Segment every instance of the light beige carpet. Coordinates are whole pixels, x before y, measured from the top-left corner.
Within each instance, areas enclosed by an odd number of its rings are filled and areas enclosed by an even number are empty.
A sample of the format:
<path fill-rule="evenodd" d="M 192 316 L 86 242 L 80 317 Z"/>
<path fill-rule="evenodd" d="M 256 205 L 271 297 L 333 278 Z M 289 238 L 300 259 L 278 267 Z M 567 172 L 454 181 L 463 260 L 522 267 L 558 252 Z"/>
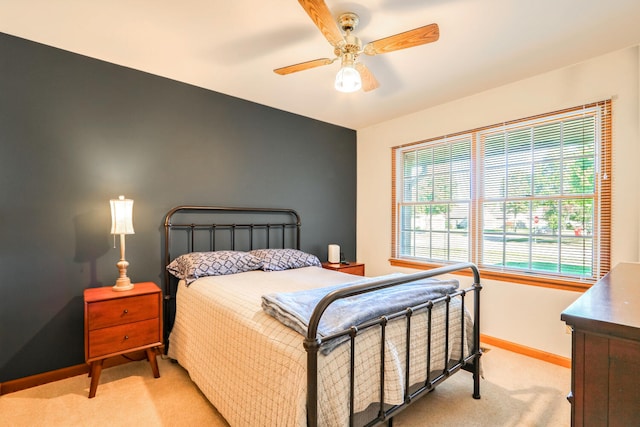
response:
<path fill-rule="evenodd" d="M 224 420 L 190 380 L 187 373 L 178 365 L 159 358 L 160 378 L 154 380 L 148 362 L 141 361 L 106 369 L 102 372 L 96 398 L 88 399 L 89 378 L 84 375 L 5 395 L 0 397 L 0 426 L 8 427 L 37 426 L 57 427 L 90 426 L 228 426 Z M 417 401 L 394 419 L 394 427 L 448 426 L 507 426 L 511 427 L 534 426 L 570 426 L 570 406 L 566 399 L 570 386 L 570 370 L 544 362 L 496 348 L 483 355 L 484 378 L 481 382 L 481 400 L 473 400 L 471 374 L 461 371 L 442 384 L 433 392 Z"/>

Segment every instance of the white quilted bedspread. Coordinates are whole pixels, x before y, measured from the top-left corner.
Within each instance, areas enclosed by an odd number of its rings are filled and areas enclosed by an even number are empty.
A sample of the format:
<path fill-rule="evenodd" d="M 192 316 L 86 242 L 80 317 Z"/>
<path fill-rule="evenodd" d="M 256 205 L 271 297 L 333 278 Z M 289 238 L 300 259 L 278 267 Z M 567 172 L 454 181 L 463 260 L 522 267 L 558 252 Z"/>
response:
<path fill-rule="evenodd" d="M 200 278 L 188 287 L 180 284 L 177 295 L 177 314 L 169 342 L 169 356 L 177 360 L 189 373 L 191 378 L 227 421 L 233 427 L 282 426 L 306 426 L 306 353 L 303 347 L 303 337 L 264 312 L 261 306 L 261 296 L 266 293 L 295 291 L 358 281 L 363 278 L 316 267 L 274 272 L 254 271 L 231 275 Z M 319 356 L 319 426 L 348 426 L 349 359 L 350 343 L 345 343 L 326 356 Z M 365 331 L 356 343 L 356 413 L 379 399 L 379 361 L 380 335 L 378 330 Z M 385 376 L 385 402 L 393 404 L 402 402 L 404 383 L 405 320 L 391 322 L 387 328 Z M 426 338 L 417 338 L 426 329 L 426 315 L 417 315 L 412 318 L 412 336 L 411 383 L 423 381 L 426 375 Z M 443 368 L 444 311 L 444 307 L 433 311 L 432 349 L 431 370 Z M 461 327 L 460 305 L 455 299 L 451 305 L 449 358 L 459 359 Z M 465 338 L 469 339 L 471 323 L 467 315 Z M 468 354 L 466 343 L 462 350 Z"/>

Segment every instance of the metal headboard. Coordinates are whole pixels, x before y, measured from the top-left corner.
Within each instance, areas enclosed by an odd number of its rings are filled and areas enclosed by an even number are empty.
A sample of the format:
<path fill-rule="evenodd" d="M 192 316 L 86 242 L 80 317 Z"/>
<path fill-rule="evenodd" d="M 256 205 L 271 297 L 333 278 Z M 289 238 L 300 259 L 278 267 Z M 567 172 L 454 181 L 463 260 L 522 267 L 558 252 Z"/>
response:
<path fill-rule="evenodd" d="M 291 248 L 300 249 L 300 233 L 301 223 L 299 214 L 292 209 L 219 207 L 213 206 L 179 206 L 172 209 L 166 214 L 164 224 L 164 261 L 163 265 L 164 277 L 164 325 L 165 345 L 175 317 L 175 298 L 178 282 L 166 269 L 173 259 L 185 253 L 199 251 L 232 250 L 245 251 L 266 248 Z"/>

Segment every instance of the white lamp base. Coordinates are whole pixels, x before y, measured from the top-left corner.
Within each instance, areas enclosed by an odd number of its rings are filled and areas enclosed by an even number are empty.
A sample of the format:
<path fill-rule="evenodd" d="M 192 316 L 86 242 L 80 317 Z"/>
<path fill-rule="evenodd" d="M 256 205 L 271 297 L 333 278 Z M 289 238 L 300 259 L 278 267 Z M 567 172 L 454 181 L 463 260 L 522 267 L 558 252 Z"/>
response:
<path fill-rule="evenodd" d="M 129 264 L 125 259 L 125 241 L 124 234 L 120 234 L 120 252 L 121 258 L 116 265 L 119 271 L 119 276 L 117 279 L 115 284 L 112 289 L 115 291 L 125 291 L 133 289 L 134 285 L 132 284 L 130 279 L 127 275 L 127 268 Z"/>
<path fill-rule="evenodd" d="M 113 291 L 125 291 L 130 290 L 134 288 L 134 285 L 133 285 L 128 277 L 124 277 L 126 278 L 117 278 L 116 283 L 112 288 Z"/>

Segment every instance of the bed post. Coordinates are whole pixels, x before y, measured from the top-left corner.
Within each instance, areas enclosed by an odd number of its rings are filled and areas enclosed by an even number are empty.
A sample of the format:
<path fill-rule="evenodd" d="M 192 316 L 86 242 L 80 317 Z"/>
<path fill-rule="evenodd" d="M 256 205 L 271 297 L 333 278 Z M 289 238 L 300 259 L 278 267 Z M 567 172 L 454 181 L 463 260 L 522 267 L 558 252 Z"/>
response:
<path fill-rule="evenodd" d="M 307 427 L 317 427 L 318 418 L 317 409 L 317 395 L 318 391 L 317 386 L 317 369 L 318 351 L 320 346 L 320 342 L 318 339 L 310 338 L 307 336 L 304 341 L 304 347 L 307 352 L 307 416 Z"/>
<path fill-rule="evenodd" d="M 481 375 L 480 368 L 480 359 L 482 355 L 482 350 L 480 346 L 480 292 L 482 289 L 479 273 L 477 267 L 473 266 L 472 269 L 474 277 L 474 281 L 473 285 L 474 289 L 474 338 L 473 336 L 475 357 L 473 363 L 473 370 L 472 374 L 474 384 L 473 399 L 480 399 L 480 379 Z"/>

